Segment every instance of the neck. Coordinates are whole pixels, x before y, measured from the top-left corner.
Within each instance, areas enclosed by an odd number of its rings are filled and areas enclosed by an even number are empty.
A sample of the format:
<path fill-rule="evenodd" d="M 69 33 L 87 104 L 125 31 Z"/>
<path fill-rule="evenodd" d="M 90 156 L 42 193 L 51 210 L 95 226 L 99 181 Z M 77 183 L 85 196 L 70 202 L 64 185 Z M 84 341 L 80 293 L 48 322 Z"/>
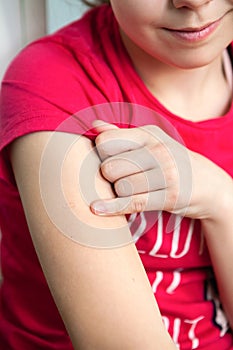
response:
<path fill-rule="evenodd" d="M 222 55 L 218 57 L 208 65 L 201 67 L 190 69 L 183 69 L 168 65 L 152 57 L 130 43 L 124 42 L 137 72 L 151 93 L 169 110 L 173 113 L 185 119 L 195 121 L 216 118 L 226 113 L 230 106 L 232 99 L 232 92 L 226 79 L 223 68 Z M 123 41 L 128 40 L 123 37 Z"/>

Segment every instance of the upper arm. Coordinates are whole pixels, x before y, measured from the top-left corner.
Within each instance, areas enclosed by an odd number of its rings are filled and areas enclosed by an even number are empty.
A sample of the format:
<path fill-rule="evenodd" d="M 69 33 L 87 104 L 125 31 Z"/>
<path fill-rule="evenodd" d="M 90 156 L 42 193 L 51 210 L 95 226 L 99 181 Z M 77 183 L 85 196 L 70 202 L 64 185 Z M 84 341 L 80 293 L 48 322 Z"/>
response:
<path fill-rule="evenodd" d="M 89 203 L 95 199 L 97 195 L 112 196 L 111 187 L 100 175 L 98 157 L 94 151 L 90 140 L 65 133 L 56 133 L 55 144 L 51 146 L 50 141 L 53 133 L 47 132 L 41 132 L 25 136 L 15 141 L 10 149 L 13 168 L 33 242 L 50 289 L 69 333 L 75 349 L 139 349 L 144 348 L 156 350 L 163 346 L 167 349 L 174 349 L 164 329 L 158 309 L 148 281 L 134 245 L 130 241 L 130 234 L 124 217 L 102 218 L 94 215 L 89 208 Z M 114 237 L 119 235 L 121 239 L 114 241 Z M 96 176 L 90 177 L 89 171 Z M 101 248 L 105 244 L 105 248 L 109 245 L 109 249 Z M 97 237 L 102 237 L 100 243 Z"/>

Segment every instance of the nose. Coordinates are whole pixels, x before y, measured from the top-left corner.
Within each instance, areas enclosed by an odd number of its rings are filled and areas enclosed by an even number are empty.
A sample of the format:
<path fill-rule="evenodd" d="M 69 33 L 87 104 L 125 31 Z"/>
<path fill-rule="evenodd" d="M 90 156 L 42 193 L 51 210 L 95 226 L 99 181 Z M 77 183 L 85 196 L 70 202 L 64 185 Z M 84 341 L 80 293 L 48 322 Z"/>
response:
<path fill-rule="evenodd" d="M 173 3 L 174 7 L 178 9 L 179 8 L 186 7 L 184 8 L 196 9 L 202 6 L 207 4 L 214 0 L 173 0 Z"/>

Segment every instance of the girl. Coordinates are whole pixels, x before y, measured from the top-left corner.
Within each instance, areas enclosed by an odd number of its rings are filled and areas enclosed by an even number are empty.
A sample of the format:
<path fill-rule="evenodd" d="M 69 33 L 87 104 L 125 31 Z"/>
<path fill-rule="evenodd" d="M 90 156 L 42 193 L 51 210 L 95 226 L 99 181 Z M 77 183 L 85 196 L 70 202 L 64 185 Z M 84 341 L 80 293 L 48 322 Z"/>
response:
<path fill-rule="evenodd" d="M 233 184 L 232 179 L 233 146 L 232 63 L 233 17 L 233 0 L 112 0 L 87 13 L 82 19 L 71 24 L 54 34 L 34 42 L 21 52 L 12 63 L 3 80 L 1 95 L 0 214 L 2 237 L 1 255 L 3 276 L 0 319 L 2 349 L 167 349 L 232 350 L 233 342 L 231 328 L 233 324 L 232 271 L 233 242 L 232 237 Z M 112 198 L 103 201 L 98 198 Z"/>

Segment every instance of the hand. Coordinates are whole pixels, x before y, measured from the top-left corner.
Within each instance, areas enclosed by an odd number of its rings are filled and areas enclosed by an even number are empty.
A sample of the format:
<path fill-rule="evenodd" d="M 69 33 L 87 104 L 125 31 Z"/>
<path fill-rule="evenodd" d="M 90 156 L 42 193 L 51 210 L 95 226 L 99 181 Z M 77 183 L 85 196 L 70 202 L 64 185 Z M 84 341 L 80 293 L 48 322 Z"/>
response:
<path fill-rule="evenodd" d="M 101 170 L 104 177 L 113 184 L 117 199 L 99 200 L 91 204 L 91 210 L 98 215 L 112 215 L 155 210 L 163 210 L 184 216 L 201 219 L 211 218 L 219 213 L 219 209 L 214 204 L 219 195 L 223 198 L 223 193 L 227 193 L 229 188 L 232 188 L 232 179 L 223 170 L 206 158 L 201 155 L 191 151 L 168 135 L 156 126 L 151 125 L 130 129 L 120 129 L 113 125 L 99 121 L 95 121 L 94 126 L 99 133 L 96 139 L 96 147 L 102 162 Z"/>

